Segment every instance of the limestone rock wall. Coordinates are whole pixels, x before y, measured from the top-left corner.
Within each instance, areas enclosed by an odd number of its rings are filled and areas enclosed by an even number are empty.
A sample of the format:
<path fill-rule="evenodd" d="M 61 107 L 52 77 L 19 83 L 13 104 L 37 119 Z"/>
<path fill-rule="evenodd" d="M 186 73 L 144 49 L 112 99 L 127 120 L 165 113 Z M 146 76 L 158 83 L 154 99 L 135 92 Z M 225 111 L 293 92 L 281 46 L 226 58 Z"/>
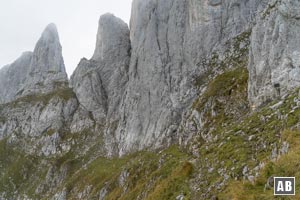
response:
<path fill-rule="evenodd" d="M 130 56 L 130 51 L 129 30 L 127 24 L 111 14 L 102 15 L 99 21 L 99 29 L 98 29 L 96 46 L 94 54 L 91 60 L 83 59 L 80 62 L 77 68 L 73 74 L 70 82 L 72 87 L 77 95 L 79 101 L 84 108 L 92 112 L 95 119 L 102 123 L 108 121 L 114 117 L 123 93 L 128 78 L 127 74 Z"/>
<path fill-rule="evenodd" d="M 22 87 L 26 80 L 26 76 L 23 75 L 28 74 L 31 61 L 32 57 L 32 52 L 25 52 L 27 53 L 23 53 L 21 57 L 11 64 L 4 67 L 0 69 L 0 103 L 4 103 L 13 100 L 16 96 Z"/>
<path fill-rule="evenodd" d="M 122 99 L 121 112 L 121 120 L 116 131 L 116 135 L 117 151 L 122 154 L 132 150 L 144 149 L 146 147 L 158 148 L 172 143 L 177 135 L 178 127 L 182 119 L 182 114 L 199 91 L 193 85 L 195 76 L 200 76 L 208 71 L 207 66 L 202 64 L 204 60 L 210 58 L 213 52 L 218 52 L 222 56 L 225 43 L 251 27 L 259 1 L 214 1 L 170 0 L 159 1 L 149 0 L 134 0 L 130 25 L 130 35 L 132 50 L 126 91 Z"/>
<path fill-rule="evenodd" d="M 29 52 L 23 53 L 23 55 L 13 63 L 5 67 L 0 70 L 0 103 L 6 103 L 19 97 L 28 95 L 30 94 L 47 93 L 63 85 L 67 85 L 68 80 L 62 55 L 62 49 L 56 27 L 54 24 L 49 24 L 41 35 L 41 37 L 37 43 L 33 52 Z"/>
<path fill-rule="evenodd" d="M 45 94 L 60 88 L 71 87 L 75 93 L 78 100 L 78 108 L 75 113 L 76 119 L 71 125 L 72 133 L 91 126 L 90 120 L 104 131 L 104 143 L 109 155 L 121 155 L 136 150 L 165 147 L 178 139 L 178 130 L 187 110 L 195 99 L 205 88 L 209 73 L 219 73 L 214 64 L 208 64 L 208 60 L 217 57 L 217 61 L 225 60 L 232 47 L 232 40 L 245 32 L 252 33 L 248 68 L 250 73 L 249 90 L 249 99 L 252 104 L 258 104 L 282 94 L 287 90 L 299 85 L 298 74 L 299 61 L 298 40 L 299 19 L 297 9 L 299 5 L 299 1 L 285 1 L 231 0 L 227 1 L 213 0 L 134 0 L 132 4 L 132 14 L 129 28 L 122 20 L 110 14 L 103 15 L 100 19 L 94 54 L 90 60 L 84 58 L 80 62 L 69 83 L 65 71 L 58 34 L 55 25 L 50 24 L 45 30 L 32 53 L 26 53 L 14 63 L 0 70 L 0 102 L 5 103 L 27 95 L 38 94 Z M 242 45 L 234 50 L 245 49 Z M 195 85 L 195 79 L 202 84 Z M 88 121 L 89 125 L 85 126 L 83 121 Z M 222 67 L 231 68 L 230 64 Z"/>
<path fill-rule="evenodd" d="M 285 94 L 292 89 L 300 86 L 300 38 L 300 15 L 299 11 L 300 7 L 300 0 L 290 0 L 284 1 L 278 0 L 268 1 L 268 4 L 260 9 L 256 17 L 256 25 L 254 26 L 252 31 L 251 46 L 249 58 L 250 60 L 248 68 L 250 73 L 249 88 L 249 99 L 252 105 L 257 106 L 269 100 L 276 98 Z"/>

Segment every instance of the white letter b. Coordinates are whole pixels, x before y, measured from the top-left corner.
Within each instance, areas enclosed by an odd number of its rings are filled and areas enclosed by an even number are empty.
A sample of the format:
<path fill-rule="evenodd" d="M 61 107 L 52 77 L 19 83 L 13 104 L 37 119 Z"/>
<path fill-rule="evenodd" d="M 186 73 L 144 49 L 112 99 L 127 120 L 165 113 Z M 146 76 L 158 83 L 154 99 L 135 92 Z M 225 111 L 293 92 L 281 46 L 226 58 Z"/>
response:
<path fill-rule="evenodd" d="M 285 191 L 292 191 L 292 182 L 290 181 L 286 181 L 285 186 Z"/>

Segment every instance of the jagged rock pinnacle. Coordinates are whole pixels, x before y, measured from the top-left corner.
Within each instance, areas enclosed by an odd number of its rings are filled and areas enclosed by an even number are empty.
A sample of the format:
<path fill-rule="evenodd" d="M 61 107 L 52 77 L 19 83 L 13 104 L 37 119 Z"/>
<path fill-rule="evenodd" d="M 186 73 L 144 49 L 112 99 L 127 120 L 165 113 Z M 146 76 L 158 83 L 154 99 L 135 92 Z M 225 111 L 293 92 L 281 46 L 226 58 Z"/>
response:
<path fill-rule="evenodd" d="M 92 59 L 98 61 L 107 58 L 107 59 L 112 58 L 115 56 L 122 56 L 127 55 L 127 53 L 126 48 L 125 48 L 120 47 L 125 44 L 126 46 L 129 36 L 129 32 L 127 24 L 120 19 L 114 16 L 113 14 L 108 13 L 103 15 L 102 15 L 99 20 L 99 25 L 98 29 L 96 47 Z M 126 50 L 124 51 L 121 50 Z"/>
<path fill-rule="evenodd" d="M 55 24 L 51 23 L 46 27 L 36 45 L 33 52 L 24 52 L 20 58 L 10 65 L 4 69 L 0 71 L 0 82 L 4 87 L 0 89 L 0 93 L 2 97 L 0 99 L 0 103 L 8 102 L 18 97 L 34 93 L 40 93 L 38 92 L 46 93 L 54 89 L 59 81 L 61 83 L 67 84 L 68 80 L 66 72 L 63 58 L 62 53 L 62 49 L 59 38 L 58 32 Z M 6 87 L 9 85 L 11 87 Z"/>
<path fill-rule="evenodd" d="M 59 38 L 57 28 L 55 24 L 54 23 L 50 23 L 45 29 L 43 33 L 42 32 L 42 37 L 40 38 L 49 42 L 54 42 L 58 41 L 59 43 Z"/>
<path fill-rule="evenodd" d="M 63 59 L 62 54 L 62 48 L 59 39 L 58 33 L 55 24 L 51 23 L 46 28 L 42 34 L 41 37 L 35 46 L 33 60 L 31 66 L 33 71 L 36 72 L 43 72 L 47 71 L 56 72 L 61 72 L 65 73 L 65 68 Z"/>
<path fill-rule="evenodd" d="M 95 119 L 103 119 L 107 116 L 112 116 L 117 110 L 121 98 L 124 91 L 124 87 L 127 80 L 127 71 L 129 66 L 130 54 L 130 47 L 129 28 L 125 22 L 111 14 L 105 14 L 100 17 L 95 51 L 91 60 L 83 59 L 81 61 L 71 77 L 71 84 L 76 94 L 81 105 L 85 107 L 88 111 L 91 111 Z"/>
<path fill-rule="evenodd" d="M 41 37 L 37 43 L 34 52 L 34 57 L 39 59 L 38 60 L 33 60 L 32 66 L 40 68 L 43 71 L 50 71 L 65 72 L 65 68 L 63 59 L 62 54 L 62 49 L 59 38 L 56 26 L 53 24 L 49 24 L 43 32 Z M 35 61 L 39 62 L 35 64 Z"/>

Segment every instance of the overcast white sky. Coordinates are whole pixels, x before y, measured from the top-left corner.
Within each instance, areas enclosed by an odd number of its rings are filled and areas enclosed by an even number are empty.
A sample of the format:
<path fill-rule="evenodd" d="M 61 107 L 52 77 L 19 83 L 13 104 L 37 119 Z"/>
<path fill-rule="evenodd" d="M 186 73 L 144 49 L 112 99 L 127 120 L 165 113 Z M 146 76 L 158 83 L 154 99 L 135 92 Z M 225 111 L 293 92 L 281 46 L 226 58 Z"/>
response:
<path fill-rule="evenodd" d="M 63 54 L 68 75 L 70 76 L 73 71 L 82 57 L 91 58 L 96 44 L 96 35 L 98 26 L 98 22 L 100 15 L 109 12 L 122 19 L 128 24 L 130 18 L 131 4 L 132 0 L 0 0 L 0 68 L 5 65 L 11 63 L 21 55 L 25 51 L 33 51 L 35 44 L 46 26 L 53 21 L 57 26 L 63 50 Z"/>

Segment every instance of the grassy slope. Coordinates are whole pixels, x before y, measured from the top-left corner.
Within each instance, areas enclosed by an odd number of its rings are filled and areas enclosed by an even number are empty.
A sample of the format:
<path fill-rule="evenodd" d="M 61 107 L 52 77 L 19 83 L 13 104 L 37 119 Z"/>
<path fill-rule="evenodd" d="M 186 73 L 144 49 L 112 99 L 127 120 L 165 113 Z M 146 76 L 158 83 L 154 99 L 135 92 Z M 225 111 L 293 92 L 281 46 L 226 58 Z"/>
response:
<path fill-rule="evenodd" d="M 255 112 L 250 112 L 247 100 L 247 86 L 248 78 L 246 68 L 239 67 L 221 74 L 208 84 L 206 92 L 198 99 L 193 103 L 193 108 L 203 114 L 203 130 L 199 134 L 197 142 L 200 147 L 198 149 L 200 159 L 197 160 L 194 171 L 202 175 L 192 183 L 198 187 L 198 191 L 192 195 L 197 199 L 208 199 L 213 195 L 221 199 L 274 199 L 273 190 L 264 190 L 265 185 L 269 177 L 274 176 L 293 176 L 298 174 L 298 165 L 300 157 L 295 155 L 300 155 L 300 148 L 294 148 L 293 143 L 300 143 L 297 132 L 289 131 L 295 129 L 300 121 L 300 110 L 297 105 L 298 98 L 298 90 L 296 90 L 283 100 L 281 105 L 273 109 L 270 107 L 282 100 L 278 99 L 265 105 Z M 272 158 L 272 151 L 278 153 L 284 141 L 292 144 L 290 154 L 281 156 L 277 162 L 271 162 Z M 202 135 L 210 135 L 211 141 L 203 141 Z M 245 167 L 248 168 L 247 176 L 242 173 Z M 254 183 L 249 181 L 247 178 L 254 179 Z M 261 169 L 263 165 L 267 166 Z M 261 174 L 257 178 L 257 174 Z"/>
<path fill-rule="evenodd" d="M 106 199 L 126 199 L 130 200 L 142 195 L 148 199 L 173 199 L 180 194 L 184 194 L 186 197 L 190 197 L 191 193 L 188 184 L 188 180 L 193 170 L 193 165 L 187 161 L 189 156 L 177 147 L 173 146 L 159 153 L 144 151 L 129 155 L 122 158 L 110 158 L 99 157 L 93 161 L 84 168 L 79 167 L 77 172 L 67 178 L 66 183 L 61 187 L 66 187 L 69 193 L 68 198 L 74 198 L 88 186 L 93 186 L 89 194 L 89 198 L 97 198 L 101 189 L 106 186 L 109 193 Z M 127 172 L 128 176 L 125 182 L 120 185 L 119 178 L 122 172 Z M 81 166 L 80 162 L 87 158 L 78 158 L 73 161 L 73 165 Z"/>
<path fill-rule="evenodd" d="M 84 191 L 87 186 L 92 186 L 88 199 L 98 198 L 101 189 L 106 186 L 108 191 L 107 199 L 136 199 L 140 197 L 147 199 L 174 199 L 182 193 L 186 199 L 205 199 L 204 194 L 209 198 L 213 193 L 221 199 L 273 199 L 272 190 L 264 190 L 264 186 L 268 178 L 273 175 L 293 175 L 300 176 L 298 163 L 300 153 L 299 142 L 300 134 L 296 131 L 287 131 L 299 122 L 300 111 L 296 106 L 295 100 L 297 92 L 285 99 L 283 104 L 274 110 L 269 107 L 278 102 L 276 101 L 249 115 L 246 101 L 247 95 L 247 71 L 243 68 L 236 68 L 219 75 L 208 85 L 206 93 L 194 103 L 193 108 L 202 111 L 207 102 L 214 102 L 216 115 L 212 115 L 211 110 L 207 110 L 205 114 L 207 120 L 206 133 L 211 134 L 215 140 L 208 142 L 199 141 L 199 150 L 200 157 L 196 159 L 186 151 L 176 146 L 171 147 L 161 152 L 139 152 L 120 158 L 111 158 L 97 157 L 93 154 L 87 154 L 83 156 L 78 156 L 75 149 L 62 157 L 49 159 L 26 156 L 15 147 L 11 146 L 4 140 L 0 142 L 1 174 L 0 192 L 6 191 L 10 197 L 15 190 L 34 199 L 48 198 L 54 193 L 40 196 L 35 194 L 36 187 L 45 179 L 48 166 L 53 164 L 59 169 L 67 166 L 69 171 L 66 178 L 62 184 L 57 185 L 56 192 L 66 188 L 69 193 L 67 198 L 78 199 L 78 194 Z M 292 145 L 289 153 L 280 157 L 277 161 L 271 162 L 270 155 L 275 146 L 280 147 L 283 141 L 287 141 Z M 266 164 L 264 168 L 259 170 L 260 175 L 256 178 L 254 183 L 244 180 L 242 172 L 246 165 L 250 170 L 262 163 Z M 120 175 L 124 171 L 128 172 L 128 176 L 122 186 L 118 183 Z M 195 186 L 199 191 L 192 190 L 190 186 Z M 80 135 L 75 135 L 78 141 L 80 141 Z M 43 159 L 48 164 L 41 164 Z M 287 116 L 283 120 L 281 116 Z"/>
<path fill-rule="evenodd" d="M 265 165 L 265 167 L 260 171 L 260 175 L 256 179 L 254 183 L 250 183 L 249 181 L 231 181 L 227 188 L 220 195 L 221 199 L 247 199 L 251 200 L 258 199 L 263 199 L 267 200 L 276 199 L 299 199 L 300 195 L 298 191 L 299 185 L 300 173 L 300 131 L 295 131 L 287 130 L 282 133 L 282 140 L 287 141 L 290 145 L 290 149 L 288 153 L 279 157 L 279 158 L 273 161 L 268 160 Z M 296 177 L 296 196 L 285 197 L 283 196 L 274 197 L 272 188 L 266 186 L 268 179 L 275 176 L 282 177 L 289 176 Z"/>
<path fill-rule="evenodd" d="M 256 112 L 247 115 L 248 109 L 246 101 L 247 95 L 247 71 L 243 68 L 236 68 L 217 76 L 208 86 L 207 92 L 193 104 L 193 108 L 200 111 L 204 109 L 207 102 L 214 103 L 215 115 L 212 115 L 211 110 L 205 112 L 207 127 L 207 133 L 211 134 L 215 139 L 209 142 L 198 141 L 202 144 L 199 149 L 200 158 L 196 159 L 180 148 L 173 146 L 159 153 L 144 151 L 129 155 L 122 158 L 114 158 L 110 159 L 101 157 L 93 159 L 88 155 L 78 156 L 71 152 L 60 158 L 44 159 L 59 169 L 66 166 L 70 169 L 66 179 L 62 184 L 57 186 L 57 191 L 66 188 L 69 192 L 68 198 L 74 199 L 88 186 L 92 186 L 89 198 L 97 198 L 101 189 L 106 185 L 109 192 L 106 199 L 135 199 L 139 196 L 149 199 L 173 199 L 182 193 L 187 199 L 204 199 L 203 194 L 209 192 L 208 196 L 215 193 L 221 199 L 273 199 L 272 190 L 264 190 L 264 186 L 268 178 L 273 175 L 299 175 L 298 162 L 300 158 L 299 133 L 295 131 L 287 131 L 299 122 L 300 110 L 296 108 L 291 112 L 292 108 L 296 106 L 294 100 L 297 96 L 296 93 L 285 99 L 284 103 L 275 110 L 268 107 L 278 101 L 273 102 Z M 10 196 L 15 191 L 26 194 L 31 197 L 38 199 L 42 197 L 35 194 L 35 187 L 46 177 L 46 172 L 41 162 L 44 158 L 30 157 L 25 155 L 16 148 L 7 144 L 5 139 L 0 143 L 1 173 L 1 191 L 6 191 Z M 288 141 L 291 145 L 291 151 L 274 162 L 270 162 L 270 156 L 275 144 L 279 147 L 282 141 Z M 253 184 L 243 179 L 242 171 L 245 166 L 252 169 L 261 163 L 265 163 L 266 167 L 260 170 L 260 175 Z M 196 182 L 196 187 L 200 188 L 198 192 L 192 191 L 190 181 L 200 174 L 202 175 Z M 120 174 L 125 171 L 129 174 L 122 187 L 119 182 Z M 41 102 L 49 99 L 50 94 L 40 98 Z M 287 118 L 279 117 L 279 113 Z M 43 196 L 47 199 L 50 196 Z"/>

